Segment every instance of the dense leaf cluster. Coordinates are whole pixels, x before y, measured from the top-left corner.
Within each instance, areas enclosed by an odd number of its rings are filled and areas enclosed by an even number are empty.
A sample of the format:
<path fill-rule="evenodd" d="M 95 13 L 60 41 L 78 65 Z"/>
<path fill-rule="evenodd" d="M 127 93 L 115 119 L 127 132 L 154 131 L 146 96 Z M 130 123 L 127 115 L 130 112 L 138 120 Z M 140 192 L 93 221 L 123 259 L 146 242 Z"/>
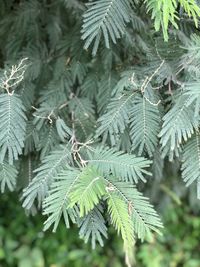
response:
<path fill-rule="evenodd" d="M 136 185 L 139 181 L 145 182 L 152 174 L 162 176 L 164 161 L 178 158 L 182 164 L 182 176 L 187 185 L 197 182 L 197 194 L 200 199 L 200 149 L 199 126 L 200 112 L 199 65 L 200 60 L 198 28 L 200 9 L 197 2 L 193 0 L 188 1 L 164 0 L 155 1 L 107 0 L 91 1 L 86 6 L 84 1 L 73 0 L 43 1 L 36 0 L 22 1 L 9 0 L 0 2 L 0 58 L 2 68 L 0 72 L 0 183 L 2 193 L 7 189 L 19 191 L 24 208 L 33 213 L 40 209 L 47 218 L 44 224 L 45 230 L 52 226 L 55 231 L 62 216 L 68 229 L 73 222 L 80 228 L 80 237 L 87 242 L 90 238 L 94 248 L 97 240 L 103 246 L 103 238 L 107 238 L 107 227 L 111 223 L 123 239 L 127 263 L 130 267 L 135 235 L 143 240 L 150 229 L 158 232 L 162 224 L 156 212 L 148 199 L 138 192 Z M 151 20 L 150 11 L 154 20 L 155 31 Z"/>

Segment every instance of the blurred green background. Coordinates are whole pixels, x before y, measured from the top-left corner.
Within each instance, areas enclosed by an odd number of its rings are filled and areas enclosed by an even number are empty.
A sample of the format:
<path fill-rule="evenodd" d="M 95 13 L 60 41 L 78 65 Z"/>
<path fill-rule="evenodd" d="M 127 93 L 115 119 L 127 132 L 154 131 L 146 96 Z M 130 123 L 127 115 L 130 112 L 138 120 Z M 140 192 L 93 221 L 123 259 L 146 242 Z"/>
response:
<path fill-rule="evenodd" d="M 65 228 L 64 224 L 60 224 L 56 233 L 42 231 L 42 223 L 44 219 L 41 215 L 31 216 L 27 217 L 21 207 L 15 193 L 0 195 L 0 266 L 5 267 L 90 267 L 120 267 L 125 266 L 122 242 L 112 229 L 110 229 L 109 240 L 105 241 L 105 245 L 102 249 L 99 245 L 96 250 L 92 250 L 89 244 L 85 244 L 78 237 L 78 231 L 75 227 L 69 230 Z M 163 191 L 161 205 L 156 205 L 162 217 L 165 226 L 162 236 L 152 235 L 143 243 L 137 242 L 135 248 L 135 267 L 200 267 L 200 223 L 199 202 L 192 203 L 190 193 L 185 194 L 179 199 L 176 194 L 167 187 L 163 185 L 161 187 Z"/>

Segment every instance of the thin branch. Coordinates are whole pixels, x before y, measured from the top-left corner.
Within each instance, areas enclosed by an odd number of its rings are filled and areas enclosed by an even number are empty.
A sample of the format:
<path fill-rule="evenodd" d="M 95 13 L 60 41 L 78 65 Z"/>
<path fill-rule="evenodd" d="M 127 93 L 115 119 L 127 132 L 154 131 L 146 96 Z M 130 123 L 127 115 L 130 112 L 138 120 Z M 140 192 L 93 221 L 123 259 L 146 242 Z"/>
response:
<path fill-rule="evenodd" d="M 9 95 L 13 95 L 14 91 L 14 89 L 13 88 L 17 86 L 24 78 L 24 74 L 26 70 L 28 65 L 24 63 L 28 58 L 23 58 L 19 63 L 18 65 L 13 65 L 7 72 L 5 69 L 4 74 L 4 75 L 0 80 L 0 87 L 6 90 Z M 12 88 L 12 92 L 11 90 Z"/>

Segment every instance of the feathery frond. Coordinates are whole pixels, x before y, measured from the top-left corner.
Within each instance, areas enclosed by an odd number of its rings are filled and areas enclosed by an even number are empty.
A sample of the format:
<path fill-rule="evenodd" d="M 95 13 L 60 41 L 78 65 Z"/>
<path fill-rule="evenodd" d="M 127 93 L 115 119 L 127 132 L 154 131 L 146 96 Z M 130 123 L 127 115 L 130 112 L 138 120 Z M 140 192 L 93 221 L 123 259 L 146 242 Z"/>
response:
<path fill-rule="evenodd" d="M 17 190 L 22 195 L 23 207 L 30 213 L 41 211 L 46 217 L 43 230 L 51 228 L 55 231 L 63 219 L 67 229 L 74 223 L 79 227 L 79 235 L 94 248 L 97 242 L 103 245 L 103 239 L 107 237 L 107 228 L 110 222 L 123 238 L 126 253 L 127 265 L 131 267 L 131 255 L 135 238 L 146 239 L 150 230 L 159 233 L 162 224 L 149 199 L 159 205 L 161 211 L 166 204 L 159 188 L 166 190 L 166 183 L 183 194 L 178 180 L 165 178 L 179 176 L 180 162 L 183 161 L 181 170 L 183 179 L 187 185 L 197 182 L 197 194 L 200 199 L 199 143 L 200 109 L 200 39 L 198 30 L 194 26 L 199 26 L 200 8 L 199 1 L 191 0 L 97 0 L 60 0 L 55 2 L 34 0 L 24 1 L 3 0 L 7 4 L 0 4 L 0 74 L 0 184 L 1 192 Z M 149 181 L 148 187 L 140 186 L 150 199 L 143 196 L 137 189 L 136 184 L 145 180 L 153 174 L 154 182 Z M 152 17 L 157 34 L 153 29 Z"/>
<path fill-rule="evenodd" d="M 194 129 L 198 127 L 197 122 L 194 118 L 194 111 L 192 106 L 191 105 L 189 106 L 190 101 L 191 97 L 187 95 L 187 96 L 181 95 L 183 96 L 180 96 L 175 104 L 172 109 L 169 110 L 163 118 L 164 124 L 163 122 L 162 129 L 159 134 L 159 137 L 161 137 L 161 142 L 162 148 L 166 148 L 165 147 L 168 143 L 170 147 L 170 151 L 174 151 L 175 149 L 179 148 L 183 141 L 187 141 L 192 135 L 194 133 Z"/>
<path fill-rule="evenodd" d="M 196 78 L 200 78 L 200 70 L 199 72 L 200 66 L 200 60 L 199 62 L 200 56 L 199 48 L 200 46 L 200 36 L 199 36 L 196 34 L 191 34 L 190 39 L 187 39 L 187 41 L 184 47 L 185 48 L 187 52 L 182 55 L 181 61 L 180 68 L 185 70 L 189 72 L 190 74 Z"/>
<path fill-rule="evenodd" d="M 65 145 L 62 146 L 60 146 L 60 148 L 53 151 L 47 156 L 42 160 L 42 164 L 33 172 L 37 174 L 36 175 L 28 186 L 24 191 L 23 194 L 23 207 L 27 208 L 27 209 L 31 207 L 35 200 L 36 198 L 38 201 L 38 203 L 40 206 L 42 202 L 46 196 L 51 185 L 51 184 L 61 171 L 65 169 L 70 164 L 71 160 L 71 153 L 70 155 L 69 147 Z"/>
<path fill-rule="evenodd" d="M 70 194 L 74 187 L 76 183 L 80 178 L 80 172 L 79 170 L 70 168 L 71 169 L 66 169 L 60 172 L 55 176 L 54 181 L 51 186 L 48 196 L 44 199 L 43 203 L 43 207 L 44 211 L 43 214 L 48 216 L 48 218 L 44 223 L 44 230 L 47 230 L 52 224 L 53 226 L 53 232 L 55 232 L 57 228 L 61 218 L 63 216 L 65 223 L 65 224 L 68 229 L 70 225 L 69 221 L 69 217 L 75 224 L 78 211 L 77 211 L 76 207 L 72 208 L 68 207 L 70 202 L 69 198 Z"/>
<path fill-rule="evenodd" d="M 152 230 L 159 233 L 159 228 L 161 228 L 162 224 L 158 215 L 151 204 L 149 203 L 148 198 L 144 197 L 141 193 L 137 191 L 136 187 L 130 183 L 126 183 L 117 181 L 117 179 L 112 177 L 108 179 L 108 183 L 110 184 L 110 188 L 112 188 L 112 192 L 114 192 L 120 196 L 125 202 L 128 209 L 128 213 L 132 219 L 134 231 L 140 239 L 144 240 L 145 237 L 148 232 L 148 231 Z M 108 189 L 109 191 L 109 187 L 108 185 Z"/>
<path fill-rule="evenodd" d="M 94 249 L 96 246 L 96 244 L 97 240 L 98 242 L 102 247 L 103 245 L 103 238 L 107 238 L 107 228 L 105 222 L 105 220 L 102 214 L 103 208 L 99 205 L 95 207 L 94 208 L 94 209 L 90 211 L 87 215 L 80 219 L 80 221 L 78 225 L 80 230 L 79 231 L 80 238 L 84 239 L 84 240 L 86 244 L 91 237 L 92 248 Z"/>
<path fill-rule="evenodd" d="M 200 15 L 200 9 L 195 0 L 146 0 L 147 6 L 147 12 L 151 11 L 152 13 L 152 19 L 154 19 L 154 26 L 156 31 L 158 31 L 162 27 L 163 34 L 166 41 L 168 40 L 168 30 L 170 22 L 176 29 L 178 29 L 178 23 L 177 23 L 179 19 L 178 10 L 178 4 L 180 4 L 183 8 L 188 16 L 192 18 L 194 22 L 196 27 L 198 27 L 198 18 Z"/>
<path fill-rule="evenodd" d="M 62 118 L 61 120 L 60 116 L 56 121 L 56 126 L 57 132 L 62 142 L 65 142 L 67 138 L 68 138 L 72 135 L 72 131 L 71 130 L 66 124 Z"/>
<path fill-rule="evenodd" d="M 18 95 L 14 93 L 10 94 L 4 93 L 6 94 L 0 94 L 0 162 L 3 162 L 7 156 L 9 164 L 13 164 L 13 161 L 18 159 L 18 158 L 22 153 L 22 149 L 24 146 L 25 137 L 26 129 L 26 120 L 25 109 Z"/>
<path fill-rule="evenodd" d="M 195 105 L 194 112 L 194 116 L 197 118 L 199 116 L 200 108 L 200 95 L 199 84 L 199 80 L 197 80 L 195 81 L 186 83 L 184 86 L 183 95 L 185 95 L 190 97 L 189 101 L 187 105 L 189 107 L 191 105 Z"/>
<path fill-rule="evenodd" d="M 6 188 L 7 188 L 11 191 L 14 191 L 15 187 L 16 187 L 18 171 L 15 166 L 16 165 L 10 165 L 6 162 L 5 161 L 1 163 L 0 164 L 0 183 L 1 193 L 4 193 Z"/>
<path fill-rule="evenodd" d="M 134 244 L 134 234 L 133 223 L 131 219 L 131 217 L 128 212 L 128 208 L 126 204 L 123 199 L 122 199 L 114 192 L 109 192 L 108 190 L 108 199 L 107 197 L 108 210 L 110 217 L 111 223 L 115 228 L 117 230 L 118 234 L 121 234 L 124 244 L 125 251 L 128 256 L 129 253 L 131 249 L 132 251 Z"/>
<path fill-rule="evenodd" d="M 73 190 L 70 194 L 70 202 L 69 207 L 74 207 L 75 204 L 79 204 L 78 205 L 80 209 L 80 217 L 84 217 L 83 216 L 88 214 L 99 202 L 102 197 L 106 192 L 105 187 L 104 180 L 101 174 L 96 171 L 95 168 L 87 167 L 84 168 L 86 169 L 83 169 L 79 179 L 75 185 L 74 186 Z"/>
<path fill-rule="evenodd" d="M 146 170 L 150 165 L 151 161 L 148 160 L 142 157 L 137 157 L 133 155 L 127 154 L 120 152 L 113 148 L 111 148 L 100 146 L 95 149 L 94 153 L 90 153 L 90 157 L 87 161 L 90 165 L 94 166 L 101 172 L 105 175 L 109 175 L 111 174 L 117 177 L 121 180 L 125 181 L 129 181 L 133 183 L 137 183 L 139 179 L 145 182 L 146 180 L 144 176 L 145 175 L 151 175 L 149 174 L 151 173 Z"/>
<path fill-rule="evenodd" d="M 124 34 L 125 30 L 125 26 L 130 20 L 130 4 L 129 0 L 122 0 L 124 1 L 116 0 L 99 0 L 101 1 L 96 1 L 88 4 L 88 10 L 84 13 L 83 18 L 82 35 L 82 39 L 86 41 L 84 47 L 86 50 L 91 44 L 94 40 L 93 51 L 93 55 L 95 55 L 97 51 L 102 35 L 103 35 L 106 47 L 110 49 L 110 38 L 113 43 Z"/>
<path fill-rule="evenodd" d="M 133 102 L 133 106 L 131 110 L 130 119 L 131 122 L 130 127 L 130 134 L 132 142 L 132 148 L 135 152 L 136 148 L 138 151 L 138 155 L 142 155 L 145 151 L 151 158 L 156 148 L 158 142 L 158 138 L 157 136 L 159 132 L 161 123 L 161 117 L 159 111 L 158 105 L 156 102 L 155 104 L 150 102 L 146 98 L 141 96 L 137 96 L 134 100 Z"/>
<path fill-rule="evenodd" d="M 182 176 L 185 183 L 186 181 L 186 186 L 187 186 L 191 185 L 194 181 L 197 182 L 197 195 L 200 200 L 200 187 L 199 189 L 200 181 L 200 136 L 198 132 L 195 132 L 195 133 L 188 142 L 184 145 L 183 155 L 182 172 Z"/>
<path fill-rule="evenodd" d="M 99 126 L 97 129 L 97 136 L 101 136 L 102 135 L 104 140 L 106 140 L 108 136 L 110 140 L 112 145 L 115 145 L 117 141 L 119 134 L 122 134 L 127 126 L 129 122 L 129 115 L 131 104 L 131 102 L 135 95 L 135 93 L 130 93 L 132 94 L 122 95 L 117 98 L 115 98 L 110 102 L 108 106 L 105 114 L 101 116 L 98 120 Z"/>

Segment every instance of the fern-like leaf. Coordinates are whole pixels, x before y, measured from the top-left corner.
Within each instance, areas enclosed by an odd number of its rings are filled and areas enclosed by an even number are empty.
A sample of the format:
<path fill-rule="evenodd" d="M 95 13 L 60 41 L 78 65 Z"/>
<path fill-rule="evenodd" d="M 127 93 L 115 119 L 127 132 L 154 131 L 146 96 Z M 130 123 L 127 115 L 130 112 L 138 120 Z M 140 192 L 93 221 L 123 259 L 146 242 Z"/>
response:
<path fill-rule="evenodd" d="M 188 104 L 188 106 L 193 105 L 195 106 L 194 116 L 197 117 L 199 116 L 200 108 L 200 94 L 199 85 L 199 81 L 197 80 L 198 81 L 189 82 L 185 84 L 185 88 L 184 89 L 183 94 L 190 97 Z"/>
<path fill-rule="evenodd" d="M 13 164 L 13 161 L 18 159 L 18 156 L 22 154 L 22 148 L 24 147 L 24 143 L 26 131 L 26 120 L 25 109 L 19 97 L 15 94 L 9 95 L 11 94 L 1 94 L 0 97 L 0 162 L 3 162 L 5 157 L 8 156 L 8 160 L 9 164 Z"/>
<path fill-rule="evenodd" d="M 182 145 L 183 140 L 186 141 L 191 137 L 194 132 L 194 128 L 198 127 L 197 126 L 197 122 L 194 118 L 194 111 L 192 106 L 187 106 L 190 102 L 190 96 L 182 96 L 184 95 L 180 96 L 175 105 L 168 112 L 163 118 L 164 123 L 163 124 L 161 132 L 159 133 L 159 137 L 161 137 L 161 144 L 163 149 L 165 149 L 168 143 L 170 147 L 170 151 L 173 151 L 180 147 L 181 143 Z"/>
<path fill-rule="evenodd" d="M 102 135 L 104 140 L 106 140 L 108 136 L 110 140 L 112 145 L 115 145 L 117 141 L 119 134 L 122 134 L 127 126 L 129 122 L 129 113 L 131 105 L 132 100 L 135 95 L 135 93 L 131 93 L 131 94 L 126 95 L 115 98 L 109 103 L 106 113 L 99 118 L 98 120 L 99 126 L 96 132 L 98 137 Z"/>
<path fill-rule="evenodd" d="M 135 186 L 129 183 L 126 183 L 117 181 L 117 179 L 112 177 L 107 180 L 108 182 L 108 191 L 110 187 L 112 189 L 111 190 L 119 195 L 125 202 L 127 206 L 129 215 L 131 216 L 133 223 L 134 231 L 140 239 L 144 240 L 145 237 L 147 233 L 151 230 L 152 230 L 159 233 L 159 228 L 161 228 L 162 224 L 158 215 L 151 204 L 149 202 L 148 198 L 144 197 L 140 192 L 139 193 Z"/>
<path fill-rule="evenodd" d="M 27 155 L 31 152 L 32 152 L 38 147 L 39 143 L 39 137 L 38 132 L 35 125 L 34 126 L 32 121 L 28 121 L 27 123 L 26 132 L 25 142 L 24 149 L 24 154 Z"/>
<path fill-rule="evenodd" d="M 179 28 L 178 27 L 176 20 L 178 19 L 177 10 L 176 12 L 177 6 L 177 1 L 175 0 L 146 0 L 147 4 L 147 9 L 148 13 L 150 10 L 152 13 L 152 19 L 154 19 L 154 26 L 156 31 L 160 31 L 158 30 L 162 27 L 164 38 L 166 40 L 168 40 L 168 27 L 170 22 L 175 28 Z"/>
<path fill-rule="evenodd" d="M 110 99 L 112 91 L 115 86 L 117 81 L 117 77 L 114 74 L 110 73 L 106 74 L 101 77 L 98 87 L 99 87 L 98 93 L 96 98 L 98 110 L 99 114 L 102 115 L 105 111 Z"/>
<path fill-rule="evenodd" d="M 195 180 L 197 183 L 197 195 L 200 200 L 200 187 L 199 189 L 200 183 L 200 135 L 197 131 L 188 142 L 184 145 L 183 155 L 182 172 L 182 176 L 185 183 L 186 181 L 186 186 L 188 186 L 192 184 Z"/>
<path fill-rule="evenodd" d="M 75 185 L 73 190 L 70 194 L 70 203 L 69 207 L 74 207 L 75 204 L 79 204 L 78 205 L 80 209 L 80 217 L 84 217 L 83 216 L 88 214 L 99 202 L 102 196 L 106 194 L 105 186 L 103 178 L 95 169 L 90 167 L 86 167 L 82 172 L 80 176 L 80 178 Z"/>
<path fill-rule="evenodd" d="M 185 53 L 182 55 L 180 67 L 185 70 L 187 71 L 193 76 L 199 79 L 200 77 L 200 53 L 199 49 L 200 43 L 200 36 L 196 34 L 192 34 L 187 42 L 185 46 L 185 49 L 187 49 L 187 53 Z"/>
<path fill-rule="evenodd" d="M 54 124 L 54 123 L 49 124 L 43 126 L 40 131 L 40 139 L 38 145 L 37 150 L 40 151 L 40 159 L 42 160 L 46 156 L 58 145 L 60 140 L 59 140 L 55 125 Z"/>
<path fill-rule="evenodd" d="M 56 121 L 56 126 L 57 132 L 62 142 L 65 142 L 67 138 L 68 138 L 72 135 L 72 131 L 71 130 L 66 124 L 62 118 L 61 120 L 60 116 Z"/>
<path fill-rule="evenodd" d="M 15 189 L 17 176 L 18 172 L 15 166 L 14 165 L 10 165 L 6 162 L 2 162 L 1 164 L 0 162 L 0 184 L 1 192 L 4 193 L 6 188 L 6 187 L 11 191 L 13 191 Z"/>
<path fill-rule="evenodd" d="M 117 231 L 119 235 L 120 233 L 124 242 L 124 248 L 127 256 L 129 259 L 130 252 L 133 248 L 134 244 L 134 232 L 133 223 L 131 219 L 131 217 L 128 212 L 128 208 L 124 200 L 118 196 L 119 195 L 114 192 L 109 192 L 108 190 L 108 199 L 107 197 L 108 210 L 110 217 L 111 223 L 115 228 Z"/>
<path fill-rule="evenodd" d="M 53 226 L 53 232 L 55 232 L 62 216 L 63 216 L 65 223 L 65 224 L 68 229 L 70 225 L 69 222 L 69 216 L 73 223 L 74 222 L 76 221 L 77 213 L 76 208 L 69 208 L 68 206 L 70 202 L 69 199 L 69 195 L 73 189 L 78 179 L 80 179 L 80 173 L 78 170 L 74 169 L 67 169 L 69 170 L 64 170 L 55 177 L 50 189 L 49 194 L 44 200 L 43 205 L 44 212 L 42 213 L 49 216 L 47 220 L 45 221 L 44 226 L 44 230 L 47 230 L 52 224 Z"/>
<path fill-rule="evenodd" d="M 145 159 L 145 158 L 141 157 L 137 157 L 133 155 L 123 153 L 118 151 L 113 148 L 110 148 L 101 146 L 96 148 L 94 153 L 91 153 L 90 157 L 87 161 L 89 164 L 94 166 L 101 172 L 105 175 L 109 175 L 111 174 L 117 177 L 121 180 L 125 181 L 129 181 L 137 183 L 139 179 L 143 181 L 146 181 L 144 175 L 150 175 L 150 173 L 146 170 L 150 165 L 151 161 Z"/>
<path fill-rule="evenodd" d="M 137 149 L 140 156 L 143 152 L 147 152 L 150 157 L 152 157 L 158 142 L 158 138 L 157 136 L 159 132 L 160 128 L 161 120 L 159 112 L 158 106 L 153 104 L 153 103 L 148 102 L 145 97 L 139 96 L 134 100 L 134 104 L 131 110 L 130 121 L 131 119 L 131 126 L 130 124 L 131 129 L 130 134 L 132 142 L 132 148 L 133 150 Z"/>
<path fill-rule="evenodd" d="M 152 19 L 154 19 L 154 26 L 156 31 L 158 31 L 162 27 L 164 38 L 167 42 L 168 38 L 168 28 L 170 23 L 178 30 L 178 26 L 177 22 L 179 19 L 177 8 L 179 3 L 190 18 L 191 16 L 197 28 L 198 26 L 198 18 L 200 15 L 200 10 L 199 6 L 196 2 L 195 0 L 144 0 L 147 4 L 147 12 L 151 11 L 152 13 Z"/>
<path fill-rule="evenodd" d="M 125 31 L 125 26 L 130 20 L 130 4 L 129 0 L 100 0 L 88 4 L 88 10 L 84 13 L 83 18 L 82 35 L 82 39 L 86 41 L 84 47 L 86 50 L 91 44 L 94 40 L 93 55 L 95 55 L 97 51 L 102 35 L 103 35 L 106 47 L 109 48 L 110 46 L 110 38 L 114 44 L 117 40 L 123 35 Z"/>
<path fill-rule="evenodd" d="M 107 228 L 105 224 L 105 221 L 102 215 L 102 211 L 103 211 L 102 207 L 99 204 L 96 208 L 95 206 L 94 209 L 90 211 L 87 215 L 80 219 L 79 226 L 80 230 L 79 231 L 80 238 L 84 239 L 84 240 L 86 244 L 91 237 L 91 242 L 93 250 L 96 246 L 96 240 L 102 247 L 103 245 L 103 237 L 106 238 L 107 238 Z"/>
<path fill-rule="evenodd" d="M 71 160 L 71 155 L 68 147 L 66 146 L 60 146 L 60 148 L 53 151 L 47 156 L 42 160 L 42 163 L 40 167 L 33 171 L 37 174 L 36 175 L 26 189 L 24 190 L 23 195 L 24 201 L 22 206 L 28 209 L 32 206 L 35 199 L 37 198 L 39 204 L 40 206 L 42 202 L 46 196 L 51 184 L 53 181 L 55 177 L 57 177 L 60 172 L 68 166 Z"/>

